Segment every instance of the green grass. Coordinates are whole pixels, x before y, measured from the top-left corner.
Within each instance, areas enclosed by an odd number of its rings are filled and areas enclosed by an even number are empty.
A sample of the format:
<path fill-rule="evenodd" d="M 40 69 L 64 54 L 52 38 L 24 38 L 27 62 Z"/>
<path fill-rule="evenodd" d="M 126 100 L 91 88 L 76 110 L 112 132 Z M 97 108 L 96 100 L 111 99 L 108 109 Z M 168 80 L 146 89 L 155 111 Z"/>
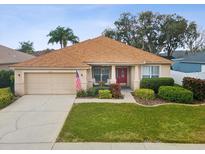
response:
<path fill-rule="evenodd" d="M 0 110 L 6 107 L 12 103 L 0 103 Z"/>
<path fill-rule="evenodd" d="M 196 106 L 174 105 L 164 105 L 156 107 L 144 107 L 134 104 L 122 104 L 100 103 L 83 103 L 81 104 L 75 104 L 72 109 L 70 113 L 58 138 L 58 142 L 145 142 L 165 142 L 188 143 L 205 143 L 205 106 Z"/>
<path fill-rule="evenodd" d="M 11 102 L 5 103 L 1 103 L 0 101 L 0 110 L 8 106 L 13 103 L 13 102 L 17 100 L 18 99 L 14 97 L 14 98 Z"/>

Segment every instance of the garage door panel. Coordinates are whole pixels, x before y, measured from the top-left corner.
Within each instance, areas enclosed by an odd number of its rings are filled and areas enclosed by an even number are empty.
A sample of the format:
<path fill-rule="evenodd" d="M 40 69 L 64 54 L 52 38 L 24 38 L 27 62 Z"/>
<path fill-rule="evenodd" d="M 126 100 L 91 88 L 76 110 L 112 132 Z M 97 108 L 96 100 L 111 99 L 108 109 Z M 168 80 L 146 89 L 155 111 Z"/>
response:
<path fill-rule="evenodd" d="M 25 76 L 25 88 L 26 94 L 75 94 L 75 74 L 73 73 L 26 73 Z"/>

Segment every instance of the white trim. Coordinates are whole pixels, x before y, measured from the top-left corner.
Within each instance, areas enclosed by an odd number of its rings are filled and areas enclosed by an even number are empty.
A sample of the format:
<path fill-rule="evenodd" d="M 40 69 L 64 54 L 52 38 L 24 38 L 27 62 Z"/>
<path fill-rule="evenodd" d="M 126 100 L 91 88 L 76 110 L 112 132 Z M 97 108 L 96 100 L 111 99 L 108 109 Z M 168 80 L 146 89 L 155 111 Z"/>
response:
<path fill-rule="evenodd" d="M 75 70 L 24 70 L 21 72 L 26 73 L 74 73 L 77 71 Z"/>
<path fill-rule="evenodd" d="M 159 66 L 159 77 L 161 77 L 161 65 L 148 65 L 144 64 L 146 65 L 141 65 L 141 69 L 140 73 L 141 71 L 140 79 L 144 78 L 143 77 L 143 67 L 146 66 L 150 66 L 148 67 L 155 66 Z"/>
<path fill-rule="evenodd" d="M 201 72 L 205 72 L 205 65 L 201 65 Z"/>
<path fill-rule="evenodd" d="M 171 63 L 165 62 L 145 62 L 145 61 L 141 63 L 136 63 L 122 62 L 100 62 L 102 63 L 98 62 L 85 62 L 86 64 L 91 65 L 107 65 L 105 66 L 109 65 L 110 67 L 110 65 L 123 66 L 128 66 L 143 65 L 147 65 L 145 64 L 149 65 L 153 64 L 153 65 L 157 64 L 155 65 L 159 64 L 166 65 L 166 64 L 170 65 L 173 63 L 169 62 Z"/>
<path fill-rule="evenodd" d="M 61 67 L 63 68 L 58 67 L 60 68 L 52 67 L 8 67 L 13 69 L 16 70 L 77 70 L 75 69 L 80 70 L 90 69 L 90 67 L 75 67 L 77 68 L 73 67 L 74 68 L 64 67 L 65 68 Z"/>

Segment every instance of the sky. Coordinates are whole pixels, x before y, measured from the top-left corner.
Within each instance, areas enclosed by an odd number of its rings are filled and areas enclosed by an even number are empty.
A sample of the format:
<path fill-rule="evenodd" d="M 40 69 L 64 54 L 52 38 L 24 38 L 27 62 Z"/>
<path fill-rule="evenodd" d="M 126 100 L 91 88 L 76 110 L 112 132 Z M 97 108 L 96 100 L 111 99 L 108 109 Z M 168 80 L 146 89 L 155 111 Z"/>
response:
<path fill-rule="evenodd" d="M 19 48 L 19 42 L 26 41 L 30 41 L 34 42 L 34 50 L 42 50 L 48 48 L 52 48 L 56 49 L 61 47 L 57 44 L 52 45 L 47 43 L 49 38 L 47 36 L 48 33 L 59 25 L 73 29 L 75 35 L 79 37 L 81 41 L 99 36 L 101 35 L 102 31 L 106 28 L 115 26 L 113 24 L 119 17 L 121 13 L 126 12 L 130 12 L 136 15 L 143 11 L 151 11 L 166 14 L 170 14 L 175 13 L 184 17 L 190 21 L 194 21 L 198 24 L 200 29 L 205 29 L 205 5 L 146 5 L 142 5 L 138 4 L 134 5 L 72 5 L 66 4 L 68 5 L 0 5 L 0 44 L 15 49 Z"/>

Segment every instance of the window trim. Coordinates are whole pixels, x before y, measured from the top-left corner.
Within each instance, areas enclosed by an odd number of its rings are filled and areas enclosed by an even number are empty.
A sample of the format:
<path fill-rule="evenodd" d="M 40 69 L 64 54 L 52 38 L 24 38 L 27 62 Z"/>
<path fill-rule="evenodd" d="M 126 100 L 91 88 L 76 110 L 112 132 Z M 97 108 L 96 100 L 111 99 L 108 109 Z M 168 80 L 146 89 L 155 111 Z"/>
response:
<path fill-rule="evenodd" d="M 101 69 L 105 67 L 109 68 L 109 72 L 108 77 L 109 75 L 108 80 L 111 78 L 111 67 L 109 66 L 93 66 L 92 69 L 92 78 L 95 79 L 94 74 L 94 70 L 95 68 L 96 67 L 100 68 L 100 81 L 98 82 L 96 82 L 96 79 L 95 82 L 96 83 L 102 82 L 103 72 L 102 74 L 103 70 L 102 72 L 103 69 Z M 108 81 L 107 80 L 107 82 L 108 82 Z"/>
<path fill-rule="evenodd" d="M 152 67 L 153 66 L 158 66 L 159 68 L 159 77 L 161 77 L 161 65 L 141 65 L 141 79 L 143 79 L 143 70 L 144 66 Z M 150 76 L 149 78 L 151 78 L 151 73 Z"/>

